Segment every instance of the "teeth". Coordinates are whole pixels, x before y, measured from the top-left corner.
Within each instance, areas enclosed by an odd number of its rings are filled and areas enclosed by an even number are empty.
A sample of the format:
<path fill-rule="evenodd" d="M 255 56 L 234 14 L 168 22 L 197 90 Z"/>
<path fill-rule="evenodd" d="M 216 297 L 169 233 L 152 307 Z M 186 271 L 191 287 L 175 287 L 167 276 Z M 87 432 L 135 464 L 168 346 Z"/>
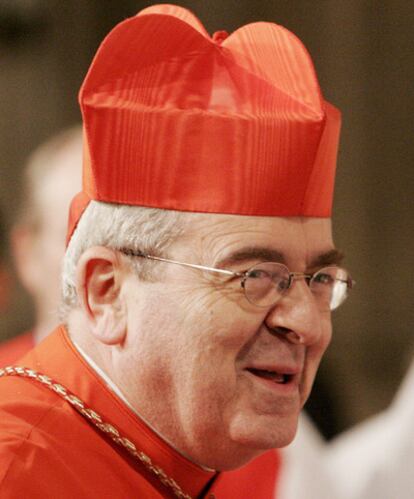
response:
<path fill-rule="evenodd" d="M 279 374 L 275 373 L 275 375 L 273 379 L 278 383 L 285 383 L 286 380 L 285 375 L 281 374 Z"/>
<path fill-rule="evenodd" d="M 259 369 L 254 369 L 252 368 L 248 370 L 253 374 L 260 377 L 271 380 L 277 383 L 283 384 L 287 382 L 287 376 L 283 374 L 272 371 L 263 370 Z"/>

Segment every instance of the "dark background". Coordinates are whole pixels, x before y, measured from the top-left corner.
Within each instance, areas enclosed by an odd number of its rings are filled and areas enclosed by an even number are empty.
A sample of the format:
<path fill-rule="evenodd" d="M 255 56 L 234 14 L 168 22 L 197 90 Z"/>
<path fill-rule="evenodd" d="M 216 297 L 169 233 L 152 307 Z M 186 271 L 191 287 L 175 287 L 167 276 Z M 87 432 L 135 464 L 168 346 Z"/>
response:
<path fill-rule="evenodd" d="M 399 0 L 381 2 L 364 0 L 329 0 L 309 1 L 200 0 L 178 2 L 196 12 L 210 32 L 223 29 L 231 31 L 243 24 L 259 20 L 267 20 L 284 25 L 299 36 L 312 54 L 325 97 L 343 111 L 343 130 L 339 158 L 334 215 L 334 232 L 336 244 L 347 253 L 346 263 L 358 283 L 351 299 L 334 316 L 334 340 L 322 366 L 310 405 L 314 413 L 322 413 L 325 433 L 331 435 L 381 409 L 389 403 L 413 355 L 414 349 L 413 321 L 414 177 L 413 91 L 414 71 L 414 2 Z M 104 35 L 118 22 L 153 3 L 128 0 L 0 0 L 0 205 L 10 223 L 19 190 L 19 173 L 28 152 L 52 133 L 80 120 L 77 93 L 91 59 Z M 30 303 L 21 289 L 17 287 L 12 310 L 0 318 L 0 338 L 8 338 L 31 325 Z"/>

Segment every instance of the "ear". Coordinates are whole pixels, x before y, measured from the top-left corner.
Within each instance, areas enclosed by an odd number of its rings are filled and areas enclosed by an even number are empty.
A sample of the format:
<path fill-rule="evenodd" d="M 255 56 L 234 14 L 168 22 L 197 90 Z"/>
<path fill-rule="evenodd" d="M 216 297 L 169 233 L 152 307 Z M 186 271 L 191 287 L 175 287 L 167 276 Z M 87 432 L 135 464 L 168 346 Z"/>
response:
<path fill-rule="evenodd" d="M 114 345 L 122 343 L 126 334 L 126 309 L 122 297 L 121 291 L 123 280 L 123 268 L 121 260 L 115 251 L 104 247 L 91 247 L 84 252 L 79 260 L 77 268 L 77 289 L 79 301 L 84 312 L 87 316 L 91 332 L 101 342 L 108 345 Z"/>

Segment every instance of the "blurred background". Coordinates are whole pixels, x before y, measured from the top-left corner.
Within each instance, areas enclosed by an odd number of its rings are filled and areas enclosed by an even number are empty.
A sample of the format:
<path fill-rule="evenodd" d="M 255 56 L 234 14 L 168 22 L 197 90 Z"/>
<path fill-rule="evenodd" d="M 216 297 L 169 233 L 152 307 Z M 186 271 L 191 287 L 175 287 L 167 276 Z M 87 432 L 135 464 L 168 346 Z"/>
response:
<path fill-rule="evenodd" d="M 181 5 L 190 8 L 199 16 L 210 33 L 223 29 L 231 31 L 246 23 L 265 20 L 284 25 L 300 37 L 312 55 L 325 97 L 341 109 L 343 114 L 343 131 L 339 156 L 334 215 L 334 233 L 337 246 L 346 252 L 346 264 L 357 282 L 357 286 L 348 302 L 334 316 L 334 335 L 332 344 L 322 365 L 308 408 L 327 438 L 387 406 L 396 390 L 414 354 L 414 256 L 414 129 L 413 125 L 414 107 L 414 3 L 401 0 L 378 2 L 367 0 L 279 0 L 265 1 L 243 0 L 176 1 Z M 21 187 L 21 171 L 29 152 L 52 134 L 80 121 L 77 93 L 92 58 L 102 38 L 115 24 L 154 2 L 131 0 L 0 0 L 0 206 L 7 231 L 13 220 Z M 31 327 L 33 316 L 32 304 L 17 281 L 9 257 L 7 265 L 11 272 L 13 290 L 9 306 L 0 316 L 0 340 L 7 339 Z"/>

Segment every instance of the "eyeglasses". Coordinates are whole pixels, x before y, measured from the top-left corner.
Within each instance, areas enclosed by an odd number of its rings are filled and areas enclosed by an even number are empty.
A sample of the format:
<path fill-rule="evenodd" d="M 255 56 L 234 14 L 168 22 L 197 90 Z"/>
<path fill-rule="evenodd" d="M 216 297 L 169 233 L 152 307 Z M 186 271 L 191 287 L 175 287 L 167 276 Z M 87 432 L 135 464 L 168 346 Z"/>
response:
<path fill-rule="evenodd" d="M 327 266 L 312 274 L 292 272 L 283 264 L 275 262 L 263 262 L 255 265 L 243 272 L 236 272 L 228 270 L 181 262 L 154 256 L 128 249 L 120 249 L 121 252 L 128 256 L 140 257 L 148 259 L 216 273 L 241 278 L 241 286 L 247 299 L 250 303 L 259 307 L 268 307 L 276 304 L 291 287 L 296 279 L 305 279 L 320 309 L 330 311 L 337 309 L 346 299 L 350 290 L 355 284 L 348 271 L 338 266 Z"/>

